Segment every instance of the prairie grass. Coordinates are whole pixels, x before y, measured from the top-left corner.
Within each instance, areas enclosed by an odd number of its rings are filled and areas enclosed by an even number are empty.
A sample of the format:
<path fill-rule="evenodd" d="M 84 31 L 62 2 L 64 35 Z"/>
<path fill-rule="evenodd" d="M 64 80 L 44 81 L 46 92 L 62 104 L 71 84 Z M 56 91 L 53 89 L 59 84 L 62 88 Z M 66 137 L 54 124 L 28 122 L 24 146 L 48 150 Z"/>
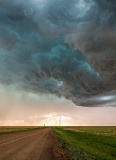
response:
<path fill-rule="evenodd" d="M 68 149 L 72 154 L 72 159 L 75 160 L 116 160 L 116 136 L 114 133 L 112 136 L 112 132 L 115 133 L 116 127 L 63 127 L 59 128 L 54 128 L 54 130 L 59 139 L 60 139 L 62 147 L 64 147 Z"/>

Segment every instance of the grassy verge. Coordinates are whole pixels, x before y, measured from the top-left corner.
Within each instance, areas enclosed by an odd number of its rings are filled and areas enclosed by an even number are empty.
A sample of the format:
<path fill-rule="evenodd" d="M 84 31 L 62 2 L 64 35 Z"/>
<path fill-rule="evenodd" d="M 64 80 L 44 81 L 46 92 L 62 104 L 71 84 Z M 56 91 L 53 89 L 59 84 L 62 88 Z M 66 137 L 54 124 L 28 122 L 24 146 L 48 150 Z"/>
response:
<path fill-rule="evenodd" d="M 64 147 L 67 148 L 72 154 L 73 155 L 72 158 L 74 160 L 116 160 L 115 158 L 116 156 L 116 137 L 106 136 L 94 134 L 86 132 L 76 132 L 68 130 L 64 130 L 61 128 L 54 128 L 54 131 L 60 140 L 63 148 Z"/>
<path fill-rule="evenodd" d="M 0 127 L 0 135 L 5 134 L 15 133 L 19 132 L 23 132 L 28 131 L 37 130 L 45 128 L 46 127 Z"/>

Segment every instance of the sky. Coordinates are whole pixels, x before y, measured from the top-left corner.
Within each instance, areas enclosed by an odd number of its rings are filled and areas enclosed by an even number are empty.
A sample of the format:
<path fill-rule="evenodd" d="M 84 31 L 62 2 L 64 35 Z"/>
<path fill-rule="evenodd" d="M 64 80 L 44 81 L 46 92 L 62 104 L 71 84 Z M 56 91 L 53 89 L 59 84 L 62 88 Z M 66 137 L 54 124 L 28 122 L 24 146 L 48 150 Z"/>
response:
<path fill-rule="evenodd" d="M 73 125 L 80 126 L 112 126 L 116 125 L 116 108 L 114 107 L 84 107 L 75 105 L 74 103 L 64 98 L 59 98 L 55 96 L 51 95 L 41 94 L 36 94 L 28 93 L 24 91 L 20 90 L 18 90 L 12 86 L 6 86 L 8 87 L 1 86 L 0 89 L 0 95 L 1 99 L 0 104 L 0 125 L 3 126 L 23 126 L 21 125 L 30 126 L 44 126 L 44 125 L 48 126 L 50 125 L 55 126 L 59 126 L 60 122 L 60 115 L 61 117 L 61 125 L 64 126 L 70 126 L 68 125 L 75 126 Z"/>
<path fill-rule="evenodd" d="M 0 125 L 59 125 L 59 120 L 61 115 L 62 125 L 116 125 L 116 44 L 116 0 L 105 0 L 101 1 L 97 0 L 22 0 L 1 0 L 0 3 L 0 98 Z"/>

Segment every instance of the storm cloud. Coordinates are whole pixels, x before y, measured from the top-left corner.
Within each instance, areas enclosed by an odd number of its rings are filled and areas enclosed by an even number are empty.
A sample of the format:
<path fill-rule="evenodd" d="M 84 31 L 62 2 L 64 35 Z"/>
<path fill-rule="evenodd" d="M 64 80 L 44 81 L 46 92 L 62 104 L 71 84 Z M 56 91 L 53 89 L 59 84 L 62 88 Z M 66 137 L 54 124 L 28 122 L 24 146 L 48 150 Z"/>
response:
<path fill-rule="evenodd" d="M 105 0 L 101 1 L 97 0 L 30 0 L 10 0 L 1 0 L 0 3 L 0 83 L 3 85 L 13 85 L 18 88 L 26 90 L 28 92 L 52 94 L 59 97 L 63 97 L 74 102 L 76 105 L 93 106 L 107 104 L 111 106 L 116 106 L 116 28 L 116 4 L 115 0 Z"/>

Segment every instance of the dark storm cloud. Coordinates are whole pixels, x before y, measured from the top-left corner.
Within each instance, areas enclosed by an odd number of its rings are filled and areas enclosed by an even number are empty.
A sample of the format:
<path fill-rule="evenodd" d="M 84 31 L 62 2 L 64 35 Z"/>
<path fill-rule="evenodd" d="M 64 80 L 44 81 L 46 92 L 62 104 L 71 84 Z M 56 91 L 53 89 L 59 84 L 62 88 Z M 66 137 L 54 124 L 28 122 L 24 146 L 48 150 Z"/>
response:
<path fill-rule="evenodd" d="M 111 1 L 107 0 L 100 1 L 96 0 L 89 9 L 86 13 L 83 18 L 79 20 L 79 23 L 78 23 L 76 32 L 67 36 L 66 41 L 71 45 L 72 43 L 74 49 L 78 49 L 85 54 L 85 56 L 92 67 L 97 71 L 104 74 L 108 74 L 112 75 L 116 74 L 116 2 L 112 0 Z M 86 5 L 85 8 L 86 10 Z"/>
<path fill-rule="evenodd" d="M 61 0 L 57 1 L 51 0 L 19 0 L 1 0 L 0 3 L 0 83 L 7 85 L 13 84 L 20 88 L 24 88 L 26 90 L 31 92 L 50 93 L 60 97 L 64 97 L 72 101 L 76 104 L 83 104 L 84 106 L 88 105 L 88 98 L 109 92 L 115 93 L 116 85 L 115 81 L 116 79 L 116 34 L 116 2 L 112 0 L 112 1 L 105 0 L 101 2 L 96 0 L 95 1 L 89 0 Z M 99 102 L 91 101 L 92 105 Z"/>

